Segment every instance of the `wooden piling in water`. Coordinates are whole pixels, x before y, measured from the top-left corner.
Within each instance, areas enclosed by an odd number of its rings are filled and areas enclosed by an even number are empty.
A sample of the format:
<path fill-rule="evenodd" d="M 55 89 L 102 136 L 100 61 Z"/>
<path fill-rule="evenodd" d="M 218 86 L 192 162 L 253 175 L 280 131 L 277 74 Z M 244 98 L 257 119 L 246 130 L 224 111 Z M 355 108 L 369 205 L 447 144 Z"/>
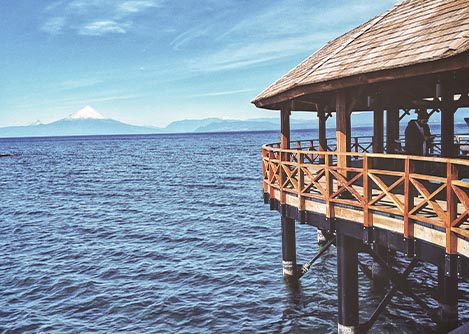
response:
<path fill-rule="evenodd" d="M 358 249 L 357 240 L 352 237 L 346 235 L 338 230 L 336 239 L 337 257 L 338 294 L 338 334 L 353 334 L 358 333 L 359 327 L 359 313 L 358 290 Z"/>
<path fill-rule="evenodd" d="M 282 235 L 282 260 L 283 276 L 285 280 L 290 281 L 294 281 L 298 279 L 298 273 L 296 255 L 296 241 L 295 220 L 287 217 L 283 215 L 281 219 Z"/>

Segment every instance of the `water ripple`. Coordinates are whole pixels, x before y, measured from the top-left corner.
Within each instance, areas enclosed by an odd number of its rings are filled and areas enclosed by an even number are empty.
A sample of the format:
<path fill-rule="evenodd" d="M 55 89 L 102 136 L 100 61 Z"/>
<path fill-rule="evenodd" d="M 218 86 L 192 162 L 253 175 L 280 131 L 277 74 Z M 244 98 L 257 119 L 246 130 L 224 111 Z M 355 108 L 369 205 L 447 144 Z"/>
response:
<path fill-rule="evenodd" d="M 259 148 L 263 143 L 277 141 L 277 133 L 242 134 L 91 137 L 0 140 L 0 152 L 16 152 L 15 156 L 2 158 L 1 192 L 0 260 L 0 333 L 336 333 L 337 291 L 334 248 L 325 254 L 296 288 L 285 286 L 281 276 L 281 249 L 279 216 L 262 204 Z M 392 300 L 400 308 L 391 308 L 377 328 L 380 333 L 427 331 L 429 322 L 417 324 L 407 320 L 407 313 L 416 314 L 408 300 L 400 296 Z M 298 226 L 298 258 L 306 263 L 317 251 L 314 228 Z M 365 310 L 372 310 L 376 298 L 364 291 L 361 302 Z M 431 285 L 437 284 L 422 270 L 417 276 Z M 460 310 L 461 318 L 469 318 L 469 311 Z"/>

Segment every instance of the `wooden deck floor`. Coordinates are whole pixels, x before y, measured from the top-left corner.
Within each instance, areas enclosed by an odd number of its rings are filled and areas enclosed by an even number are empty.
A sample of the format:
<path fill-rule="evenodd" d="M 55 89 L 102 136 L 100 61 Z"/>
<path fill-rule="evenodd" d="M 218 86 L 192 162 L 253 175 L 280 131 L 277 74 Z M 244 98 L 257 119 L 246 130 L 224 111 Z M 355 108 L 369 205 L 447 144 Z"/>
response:
<path fill-rule="evenodd" d="M 446 241 L 446 234 L 445 230 L 434 225 L 430 225 L 423 222 L 414 221 L 414 237 L 440 246 L 445 249 Z M 404 224 L 402 216 L 389 214 L 386 215 L 379 212 L 372 212 L 371 214 L 374 226 L 404 235 Z M 364 222 L 364 212 L 355 207 L 339 206 L 334 206 L 334 217 L 359 222 Z M 305 200 L 305 210 L 319 214 L 326 215 L 327 209 L 326 203 L 316 200 Z M 463 237 L 458 237 L 456 249 L 458 253 L 469 258 L 469 241 Z M 299 201 L 298 197 L 292 194 L 287 194 L 285 204 L 299 208 Z M 437 220 L 438 218 L 429 209 L 428 214 L 428 218 Z M 280 200 L 281 198 L 279 190 L 275 190 L 275 199 Z M 465 222 L 461 227 L 469 232 L 469 223 Z M 458 205 L 458 211 L 463 212 L 463 205 Z M 392 203 L 388 201 L 390 208 Z"/>

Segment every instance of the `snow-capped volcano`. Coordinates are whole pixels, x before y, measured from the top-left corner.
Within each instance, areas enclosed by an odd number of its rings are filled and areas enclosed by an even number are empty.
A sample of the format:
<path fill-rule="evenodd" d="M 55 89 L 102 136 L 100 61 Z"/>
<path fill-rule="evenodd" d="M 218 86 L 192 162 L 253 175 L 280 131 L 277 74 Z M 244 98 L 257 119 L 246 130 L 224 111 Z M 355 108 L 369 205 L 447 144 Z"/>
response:
<path fill-rule="evenodd" d="M 43 125 L 43 124 L 40 120 L 36 120 L 36 121 L 30 124 L 30 126 L 36 126 Z"/>
<path fill-rule="evenodd" d="M 75 113 L 72 114 L 67 118 L 72 119 L 105 119 L 103 115 L 102 115 L 90 106 L 87 106 Z"/>
<path fill-rule="evenodd" d="M 37 125 L 21 126 L 17 126 L 0 128 L 0 137 L 29 137 L 52 136 L 76 136 L 117 135 L 140 134 L 150 134 L 160 132 L 158 129 L 149 127 L 131 125 L 110 118 L 106 118 L 90 106 L 87 106 L 75 113 L 71 114 L 67 117 L 50 123 Z"/>

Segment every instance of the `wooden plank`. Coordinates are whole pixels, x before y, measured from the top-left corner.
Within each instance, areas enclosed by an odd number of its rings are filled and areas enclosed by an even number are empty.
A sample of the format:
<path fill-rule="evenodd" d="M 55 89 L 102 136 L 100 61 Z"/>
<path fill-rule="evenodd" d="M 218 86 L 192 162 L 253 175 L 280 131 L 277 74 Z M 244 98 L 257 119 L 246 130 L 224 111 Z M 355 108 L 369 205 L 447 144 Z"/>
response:
<path fill-rule="evenodd" d="M 346 92 L 342 90 L 337 92 L 336 97 L 336 138 L 337 142 L 336 146 L 337 148 L 337 152 L 347 152 L 347 137 L 350 137 L 350 133 L 348 132 L 350 119 L 348 115 L 346 96 Z M 337 167 L 347 168 L 347 160 L 345 155 L 338 155 L 337 160 Z"/>
<path fill-rule="evenodd" d="M 326 217 L 329 218 L 333 218 L 335 217 L 334 206 L 332 202 L 331 204 L 331 197 L 333 189 L 333 178 L 331 177 L 330 168 L 332 164 L 332 156 L 331 154 L 327 154 L 325 159 L 325 173 L 326 185 L 325 189 L 326 205 Z"/>
<path fill-rule="evenodd" d="M 368 156 L 365 156 L 363 162 L 363 197 L 364 201 L 363 205 L 364 217 L 363 223 L 365 227 L 372 227 L 373 223 L 371 211 L 369 207 L 369 204 L 372 198 L 372 184 L 369 180 L 368 173 L 369 169 L 371 166 L 371 159 L 368 158 Z"/>
<path fill-rule="evenodd" d="M 326 212 L 326 205 L 323 203 L 321 203 L 313 201 L 306 201 L 306 202 L 305 206 L 306 210 L 314 212 Z"/>
<path fill-rule="evenodd" d="M 452 181 L 458 179 L 458 170 L 457 165 L 452 165 L 451 163 L 447 163 L 447 176 L 446 191 L 447 213 L 445 222 L 446 228 L 446 254 L 455 254 L 457 251 L 457 240 L 456 236 L 452 232 L 452 222 L 456 219 L 457 213 L 457 198 L 455 193 L 452 187 Z"/>
<path fill-rule="evenodd" d="M 299 203 L 298 208 L 301 212 L 305 210 L 305 199 L 302 193 L 305 185 L 304 184 L 304 172 L 303 168 L 304 158 L 304 153 L 299 153 L 299 158 L 298 165 L 297 170 L 298 168 L 298 185 L 297 189 L 298 191 Z"/>
<path fill-rule="evenodd" d="M 459 238 L 457 240 L 457 253 L 458 253 L 469 258 L 469 242 L 466 240 Z M 469 239 L 469 236 L 467 236 L 468 237 Z"/>
<path fill-rule="evenodd" d="M 402 234 L 404 233 L 402 220 L 400 220 L 393 218 L 375 214 L 374 216 L 373 214 L 373 224 L 375 227 L 391 231 Z"/>
<path fill-rule="evenodd" d="M 430 228 L 417 224 L 415 224 L 414 229 L 414 237 L 440 246 L 445 247 L 446 242 L 446 238 L 445 233 L 434 229 Z"/>
<path fill-rule="evenodd" d="M 410 180 L 410 174 L 414 168 L 409 158 L 405 158 L 405 165 L 404 188 L 404 194 L 405 198 L 404 203 L 404 217 L 403 215 L 404 223 L 404 238 L 414 238 L 414 224 L 409 215 L 409 211 L 413 208 L 414 204 L 414 198 L 412 193 L 413 191 L 412 186 Z"/>

